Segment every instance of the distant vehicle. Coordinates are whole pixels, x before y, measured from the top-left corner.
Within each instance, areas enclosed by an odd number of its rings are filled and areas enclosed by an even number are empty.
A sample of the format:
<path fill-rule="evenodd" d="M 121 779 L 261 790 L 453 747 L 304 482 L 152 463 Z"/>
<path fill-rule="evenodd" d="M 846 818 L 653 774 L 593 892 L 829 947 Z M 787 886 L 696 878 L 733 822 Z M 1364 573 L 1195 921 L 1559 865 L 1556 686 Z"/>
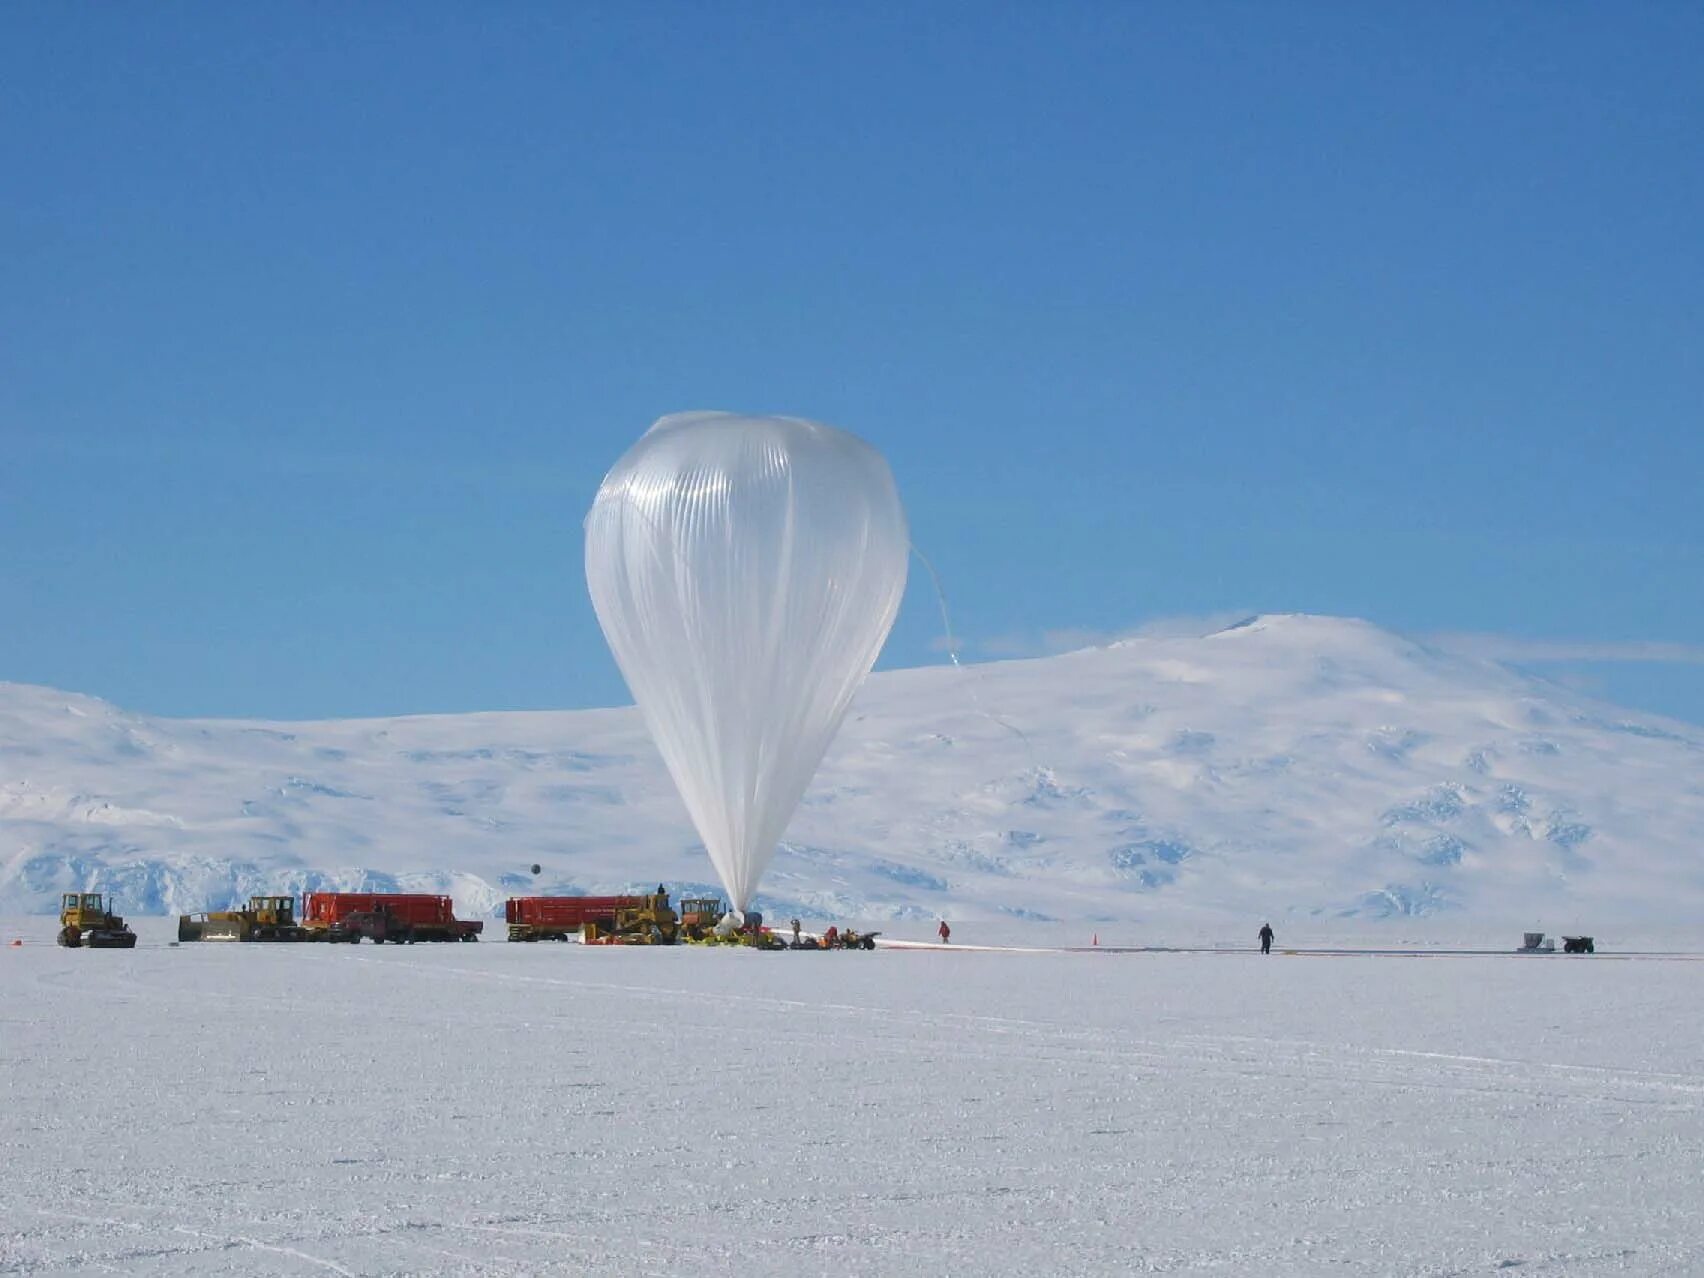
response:
<path fill-rule="evenodd" d="M 575 936 L 590 943 L 631 944 L 674 944 L 678 938 L 680 919 L 670 904 L 667 892 L 614 896 L 538 896 L 509 898 L 504 905 L 509 941 L 532 942 L 543 940 L 566 941 Z"/>
<path fill-rule="evenodd" d="M 878 932 L 862 932 L 849 928 L 842 930 L 830 928 L 819 941 L 804 941 L 791 948 L 808 950 L 812 949 L 875 950 Z"/>
<path fill-rule="evenodd" d="M 134 948 L 137 938 L 122 918 L 107 909 L 101 893 L 67 893 L 62 895 L 61 926 L 57 939 L 58 945 L 74 948 Z"/>
<path fill-rule="evenodd" d="M 304 895 L 301 922 L 311 939 L 356 942 L 365 937 L 376 942 L 443 941 L 477 941 L 485 926 L 482 920 L 459 920 L 454 916 L 452 900 L 448 896 L 414 893 L 361 893 L 313 892 Z"/>
<path fill-rule="evenodd" d="M 252 895 L 245 908 L 183 915 L 179 917 L 178 938 L 180 942 L 215 941 L 256 942 L 296 942 L 310 939 L 307 929 L 297 924 L 294 896 Z"/>
<path fill-rule="evenodd" d="M 1528 932 L 1523 934 L 1523 943 L 1518 953 L 1556 953 L 1555 941 L 1546 937 L 1543 932 Z M 1590 936 L 1564 936 L 1563 941 L 1563 952 L 1573 954 L 1583 953 L 1590 954 L 1595 953 L 1595 939 Z"/>
<path fill-rule="evenodd" d="M 781 950 L 789 948 L 788 943 L 763 924 L 762 914 L 747 910 L 743 915 L 735 913 L 722 899 L 715 897 L 682 898 L 680 908 L 680 935 L 682 942 L 691 944 L 739 946 L 768 950 Z"/>
<path fill-rule="evenodd" d="M 681 899 L 679 910 L 680 926 L 683 939 L 699 942 L 712 933 L 719 922 L 727 912 L 727 905 L 718 897 L 694 897 Z"/>
<path fill-rule="evenodd" d="M 343 915 L 329 930 L 328 940 L 355 944 L 364 938 L 375 944 L 382 944 L 388 941 L 397 944 L 413 944 L 418 938 L 412 925 L 399 917 L 388 905 L 381 905 L 374 909 L 352 911 Z M 429 939 L 448 939 L 440 936 Z"/>

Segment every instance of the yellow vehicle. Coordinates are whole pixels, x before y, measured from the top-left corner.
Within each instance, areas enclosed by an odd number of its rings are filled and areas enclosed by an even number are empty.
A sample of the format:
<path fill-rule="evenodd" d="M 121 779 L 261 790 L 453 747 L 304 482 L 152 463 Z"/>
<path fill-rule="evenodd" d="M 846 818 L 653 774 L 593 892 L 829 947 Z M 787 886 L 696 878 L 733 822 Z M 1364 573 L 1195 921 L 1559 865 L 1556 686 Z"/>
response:
<path fill-rule="evenodd" d="M 67 893 L 62 895 L 61 928 L 57 939 L 60 946 L 96 948 L 134 948 L 137 938 L 122 918 L 106 909 L 102 893 Z"/>
<path fill-rule="evenodd" d="M 610 896 L 538 896 L 509 898 L 504 907 L 509 940 L 523 942 L 551 940 L 565 941 L 576 935 L 589 944 L 675 944 L 680 921 L 661 885 L 655 894 Z"/>
<path fill-rule="evenodd" d="M 750 910 L 744 916 L 744 922 L 737 927 L 721 924 L 728 913 L 728 906 L 717 897 L 683 898 L 680 908 L 680 937 L 683 942 L 710 945 L 733 945 L 764 949 L 785 949 L 785 943 L 763 924 L 762 915 Z"/>
<path fill-rule="evenodd" d="M 727 911 L 727 907 L 719 898 L 711 897 L 681 898 L 679 909 L 680 940 L 690 942 L 703 943 L 713 939 L 715 926 Z"/>
<path fill-rule="evenodd" d="M 309 932 L 297 923 L 294 896 L 251 896 L 246 908 L 184 915 L 179 917 L 178 940 L 187 941 L 284 942 L 308 940 Z"/>

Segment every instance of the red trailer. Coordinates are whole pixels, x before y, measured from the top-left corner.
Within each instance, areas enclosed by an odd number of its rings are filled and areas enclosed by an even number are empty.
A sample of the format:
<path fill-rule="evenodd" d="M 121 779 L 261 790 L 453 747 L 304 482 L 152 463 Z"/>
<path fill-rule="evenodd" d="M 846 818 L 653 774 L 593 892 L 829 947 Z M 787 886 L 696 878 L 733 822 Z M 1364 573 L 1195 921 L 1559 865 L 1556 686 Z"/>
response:
<path fill-rule="evenodd" d="M 364 935 L 375 941 L 478 941 L 484 922 L 455 919 L 451 897 L 430 894 L 313 892 L 304 894 L 300 924 L 314 936 L 332 940 L 358 941 Z"/>
<path fill-rule="evenodd" d="M 675 943 L 679 921 L 664 892 L 648 895 L 598 896 L 542 896 L 509 898 L 504 905 L 510 941 L 568 940 L 572 935 L 637 943 Z"/>

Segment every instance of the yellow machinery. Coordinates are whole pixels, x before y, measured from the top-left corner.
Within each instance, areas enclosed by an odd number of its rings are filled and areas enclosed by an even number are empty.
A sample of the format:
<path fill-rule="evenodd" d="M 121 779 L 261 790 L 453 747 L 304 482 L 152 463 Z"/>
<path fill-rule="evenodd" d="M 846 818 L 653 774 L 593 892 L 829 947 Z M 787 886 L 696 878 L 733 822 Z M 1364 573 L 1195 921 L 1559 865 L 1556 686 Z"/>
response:
<path fill-rule="evenodd" d="M 308 931 L 297 923 L 294 896 L 251 896 L 246 908 L 186 915 L 179 917 L 178 940 L 185 941 L 286 942 L 309 940 Z"/>
<path fill-rule="evenodd" d="M 719 898 L 708 897 L 704 898 L 683 898 L 680 903 L 679 912 L 680 934 L 682 940 L 699 943 L 715 943 L 715 926 L 727 912 L 727 908 Z"/>
<path fill-rule="evenodd" d="M 722 921 L 728 913 L 728 907 L 719 898 L 682 898 L 680 910 L 680 937 L 683 942 L 711 945 L 732 945 L 763 949 L 786 949 L 785 941 L 763 926 L 762 915 L 748 911 L 741 926 L 722 925 Z"/>
<path fill-rule="evenodd" d="M 666 892 L 641 897 L 616 909 L 614 933 L 629 944 L 675 944 L 679 934 L 678 916 L 670 904 Z"/>
<path fill-rule="evenodd" d="M 675 944 L 680 921 L 661 885 L 655 894 L 610 896 L 538 896 L 509 898 L 504 907 L 510 941 L 569 940 L 573 935 L 590 944 Z"/>
<path fill-rule="evenodd" d="M 68 947 L 111 948 L 134 948 L 137 937 L 122 918 L 107 910 L 101 893 L 67 893 L 62 895 L 61 928 L 57 938 L 60 945 Z"/>

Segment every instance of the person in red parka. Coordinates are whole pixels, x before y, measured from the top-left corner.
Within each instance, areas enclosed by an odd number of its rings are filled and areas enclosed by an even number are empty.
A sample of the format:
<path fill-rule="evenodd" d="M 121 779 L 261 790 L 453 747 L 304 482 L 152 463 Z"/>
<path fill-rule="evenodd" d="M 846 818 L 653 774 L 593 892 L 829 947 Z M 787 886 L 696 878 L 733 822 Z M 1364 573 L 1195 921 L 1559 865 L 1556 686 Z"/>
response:
<path fill-rule="evenodd" d="M 950 942 L 951 930 L 946 920 L 941 919 L 938 929 L 938 933 L 941 943 L 945 944 Z"/>

